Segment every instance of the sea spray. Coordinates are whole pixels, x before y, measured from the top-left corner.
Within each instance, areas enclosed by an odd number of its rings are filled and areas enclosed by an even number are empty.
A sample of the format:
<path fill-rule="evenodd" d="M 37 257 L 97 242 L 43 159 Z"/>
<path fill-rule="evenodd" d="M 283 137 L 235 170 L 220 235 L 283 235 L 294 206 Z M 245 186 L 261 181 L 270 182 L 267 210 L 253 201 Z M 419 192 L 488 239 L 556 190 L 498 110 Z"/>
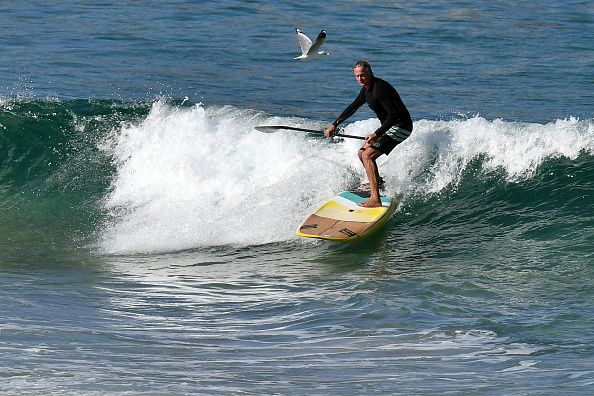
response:
<path fill-rule="evenodd" d="M 312 209 L 337 192 L 354 186 L 367 177 L 356 155 L 361 142 L 345 139 L 330 142 L 321 136 L 283 132 L 267 134 L 256 131 L 254 125 L 277 124 L 324 127 L 307 120 L 276 117 L 235 107 L 175 106 L 158 100 L 142 122 L 125 125 L 112 136 L 111 149 L 117 170 L 103 205 L 112 215 L 99 238 L 105 252 L 146 252 L 179 250 L 202 246 L 263 244 L 295 238 L 295 228 Z M 460 183 L 470 163 L 478 162 L 478 172 L 485 177 L 496 172 L 503 172 L 508 183 L 533 177 L 542 162 L 560 156 L 574 159 L 582 152 L 591 152 L 593 147 L 592 122 L 574 119 L 560 120 L 548 124 L 512 123 L 499 120 L 489 121 L 479 116 L 463 120 L 439 121 L 419 120 L 413 134 L 388 157 L 381 157 L 378 161 L 381 174 L 388 182 L 387 194 L 398 195 L 403 203 L 409 196 L 435 194 Z M 344 133 L 365 135 L 379 126 L 376 118 L 350 123 Z"/>
<path fill-rule="evenodd" d="M 559 120 L 546 124 L 507 122 L 500 120 L 490 121 L 477 116 L 472 118 L 462 120 L 442 121 L 421 120 L 415 123 L 415 131 L 407 142 L 406 148 L 398 153 L 404 161 L 404 169 L 397 172 L 400 182 L 411 178 L 406 175 L 415 175 L 417 182 L 416 189 L 426 193 L 436 193 L 458 183 L 470 162 L 478 160 L 483 174 L 498 172 L 504 172 L 507 181 L 513 182 L 532 177 L 545 160 L 564 157 L 574 160 L 581 153 L 592 153 L 594 149 L 593 121 L 575 119 Z M 394 168 L 391 161 L 388 169 Z"/>
<path fill-rule="evenodd" d="M 141 123 L 124 126 L 113 139 L 111 145 L 117 170 L 110 193 L 105 200 L 105 207 L 115 215 L 104 231 L 101 244 L 108 252 L 176 250 L 208 245 L 267 243 L 292 238 L 297 223 L 310 209 L 335 191 L 347 188 L 353 177 L 352 166 L 345 166 L 349 156 L 340 143 L 334 144 L 322 138 L 290 133 L 264 134 L 253 129 L 256 124 L 279 121 L 254 112 L 229 107 L 207 108 L 198 105 L 191 108 L 179 108 L 160 101 L 154 104 L 148 116 Z"/>

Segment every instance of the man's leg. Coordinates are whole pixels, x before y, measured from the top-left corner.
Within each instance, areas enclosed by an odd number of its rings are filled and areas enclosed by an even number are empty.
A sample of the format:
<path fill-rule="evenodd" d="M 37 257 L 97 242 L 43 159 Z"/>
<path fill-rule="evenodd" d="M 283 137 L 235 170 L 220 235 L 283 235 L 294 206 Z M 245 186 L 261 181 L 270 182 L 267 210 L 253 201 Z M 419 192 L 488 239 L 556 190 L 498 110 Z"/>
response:
<path fill-rule="evenodd" d="M 359 157 L 366 171 L 370 186 L 371 197 L 366 201 L 361 203 L 360 206 L 367 207 L 377 207 L 381 206 L 379 187 L 379 171 L 376 163 L 376 159 L 383 154 L 383 153 L 378 150 L 371 147 L 366 144 L 359 151 Z"/>

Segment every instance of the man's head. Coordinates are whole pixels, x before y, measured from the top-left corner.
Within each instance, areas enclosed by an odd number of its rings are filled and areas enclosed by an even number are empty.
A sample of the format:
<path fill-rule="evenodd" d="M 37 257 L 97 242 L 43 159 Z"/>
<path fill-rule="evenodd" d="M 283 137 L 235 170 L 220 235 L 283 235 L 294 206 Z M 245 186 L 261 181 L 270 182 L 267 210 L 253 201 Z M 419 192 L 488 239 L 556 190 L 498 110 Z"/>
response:
<path fill-rule="evenodd" d="M 371 85 L 373 78 L 373 72 L 371 66 L 368 61 L 364 60 L 358 60 L 353 67 L 353 72 L 358 83 L 367 89 L 369 89 Z"/>

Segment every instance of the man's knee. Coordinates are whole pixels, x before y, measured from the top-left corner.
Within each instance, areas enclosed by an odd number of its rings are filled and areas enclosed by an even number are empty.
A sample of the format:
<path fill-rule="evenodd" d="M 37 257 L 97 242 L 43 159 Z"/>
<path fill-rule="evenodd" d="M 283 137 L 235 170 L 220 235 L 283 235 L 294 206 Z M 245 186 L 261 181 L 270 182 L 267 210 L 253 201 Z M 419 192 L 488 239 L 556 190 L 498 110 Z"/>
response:
<path fill-rule="evenodd" d="M 359 158 L 362 160 L 368 160 L 373 158 L 374 154 L 374 150 L 370 148 L 362 148 L 360 149 L 359 150 Z"/>
<path fill-rule="evenodd" d="M 363 161 L 363 157 L 366 150 L 364 147 L 361 147 L 358 151 L 358 156 L 361 161 Z"/>

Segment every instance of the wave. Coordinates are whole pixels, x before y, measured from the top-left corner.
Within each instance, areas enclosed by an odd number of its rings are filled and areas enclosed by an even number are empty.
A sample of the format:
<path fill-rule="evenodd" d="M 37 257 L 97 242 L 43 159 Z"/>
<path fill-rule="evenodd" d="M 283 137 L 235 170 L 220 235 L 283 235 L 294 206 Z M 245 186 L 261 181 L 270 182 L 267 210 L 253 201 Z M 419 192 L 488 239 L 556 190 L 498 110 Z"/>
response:
<path fill-rule="evenodd" d="M 114 170 L 109 155 L 100 151 L 97 145 L 114 129 L 119 129 L 121 123 L 146 116 L 151 106 L 110 101 L 84 100 L 63 101 L 51 99 L 1 99 L 0 104 L 0 210 L 2 214 L 0 228 L 7 249 L 12 249 L 13 244 L 31 245 L 32 242 L 54 246 L 86 245 L 93 238 L 104 217 L 100 202 L 108 189 Z"/>
<path fill-rule="evenodd" d="M 366 177 L 355 153 L 362 142 L 348 139 L 329 142 L 319 135 L 285 132 L 267 134 L 256 131 L 253 126 L 264 124 L 282 124 L 322 130 L 326 125 L 314 120 L 271 116 L 261 112 L 229 106 L 207 106 L 179 101 L 158 100 L 152 103 L 132 103 L 112 101 L 5 100 L 0 102 L 1 153 L 3 170 L 0 176 L 0 207 L 5 213 L 20 214 L 24 201 L 38 214 L 48 216 L 48 205 L 68 219 L 63 227 L 84 228 L 102 253 L 156 252 L 232 244 L 249 245 L 291 240 L 299 223 L 313 208 L 338 191 L 352 187 Z M 412 135 L 388 157 L 382 157 L 378 162 L 381 174 L 387 182 L 389 194 L 399 194 L 401 208 L 432 204 L 417 221 L 437 221 L 443 209 L 463 206 L 480 198 L 480 204 L 492 209 L 501 208 L 501 202 L 517 202 L 509 196 L 519 194 L 525 197 L 516 203 L 521 206 L 547 205 L 575 210 L 586 206 L 594 178 L 594 121 L 570 118 L 543 124 L 489 120 L 476 116 L 457 120 L 418 120 Z M 378 126 L 376 118 L 347 124 L 344 133 L 363 136 Z M 448 202 L 443 208 L 435 202 Z"/>

